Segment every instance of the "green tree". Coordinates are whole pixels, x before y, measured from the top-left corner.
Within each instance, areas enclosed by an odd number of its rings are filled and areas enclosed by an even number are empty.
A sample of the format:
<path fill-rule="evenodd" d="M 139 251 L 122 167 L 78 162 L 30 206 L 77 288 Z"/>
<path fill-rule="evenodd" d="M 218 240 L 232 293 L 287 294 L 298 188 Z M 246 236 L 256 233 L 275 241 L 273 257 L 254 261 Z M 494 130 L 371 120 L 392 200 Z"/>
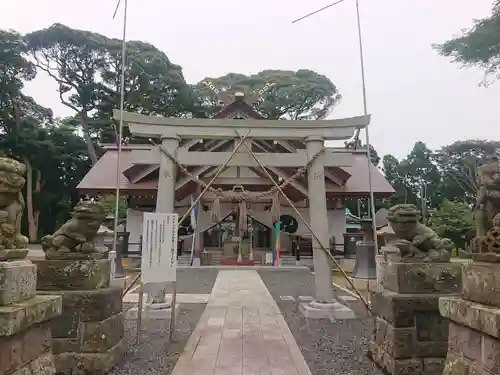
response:
<path fill-rule="evenodd" d="M 0 69 L 0 149 L 4 155 L 14 158 L 26 164 L 27 168 L 25 194 L 27 208 L 25 212 L 24 220 L 30 240 L 35 241 L 40 227 L 53 229 L 53 219 L 52 212 L 67 195 L 76 193 L 74 183 L 67 184 L 72 178 L 77 184 L 88 169 L 85 154 L 81 156 L 85 148 L 79 150 L 78 145 L 85 146 L 84 142 L 76 133 L 74 128 L 71 134 L 61 134 L 62 129 L 52 122 L 52 111 L 39 105 L 31 98 L 23 94 L 23 82 L 33 79 L 36 73 L 35 68 L 26 57 L 27 49 L 24 41 L 19 34 L 12 32 L 0 31 L 0 48 L 2 69 Z M 66 167 L 61 167 L 66 163 Z"/>
<path fill-rule="evenodd" d="M 105 47 L 109 40 L 102 35 L 92 32 L 73 29 L 61 24 L 55 24 L 46 29 L 35 31 L 25 36 L 29 50 L 34 59 L 37 68 L 45 72 L 57 82 L 60 100 L 62 104 L 72 109 L 79 118 L 90 159 L 94 165 L 98 159 L 94 138 L 90 126 L 90 113 L 97 109 L 101 85 L 98 81 L 99 74 L 107 68 L 107 63 Z"/>
<path fill-rule="evenodd" d="M 115 195 L 109 195 L 107 196 L 101 197 L 101 201 L 105 207 L 106 213 L 114 216 L 116 206 L 116 202 Z M 119 219 L 122 220 L 126 218 L 126 212 L 128 207 L 128 203 L 126 198 L 125 197 L 121 197 L 119 201 L 119 205 L 118 209 Z"/>
<path fill-rule="evenodd" d="M 475 224 L 473 211 L 467 203 L 461 202 L 452 202 L 448 200 L 444 200 L 437 209 L 432 209 L 429 221 L 430 227 L 434 229 L 440 236 L 451 239 L 459 248 L 465 248 L 466 244 L 475 236 Z"/>
<path fill-rule="evenodd" d="M 340 100 L 341 96 L 336 86 L 326 77 L 310 70 L 303 69 L 297 71 L 265 70 L 253 75 L 248 76 L 236 73 L 230 73 L 224 76 L 216 78 L 206 78 L 198 83 L 193 88 L 198 115 L 209 116 L 221 107 L 226 96 L 242 91 L 246 96 L 255 98 L 255 108 L 269 119 L 322 119 L 328 116 Z"/>
<path fill-rule="evenodd" d="M 486 76 L 494 74 L 498 77 L 500 66 L 500 0 L 495 0 L 493 4 L 492 14 L 488 17 L 475 21 L 473 27 L 462 31 L 461 35 L 451 39 L 441 44 L 434 45 L 441 55 L 454 58 L 452 60 L 465 66 L 477 66 L 485 70 Z"/>
<path fill-rule="evenodd" d="M 438 188 L 440 183 L 440 174 L 438 169 L 433 160 L 433 152 L 422 142 L 418 140 L 406 158 L 400 161 L 391 155 L 385 155 L 383 159 L 383 170 L 388 181 L 392 185 L 396 192 L 389 200 L 391 204 L 402 203 L 411 203 L 420 206 L 423 197 L 427 205 L 434 206 L 440 201 Z"/>
<path fill-rule="evenodd" d="M 440 203 L 442 199 L 439 193 L 439 186 L 441 178 L 438 168 L 434 162 L 433 153 L 423 142 L 418 141 L 402 163 L 406 178 L 406 184 L 411 190 L 415 196 L 417 196 L 420 202 L 423 198 L 427 207 L 434 207 Z"/>
<path fill-rule="evenodd" d="M 408 171 L 405 164 L 401 165 L 400 161 L 392 155 L 385 155 L 382 159 L 382 169 L 387 180 L 395 190 L 395 193 L 389 198 L 385 199 L 385 205 L 389 207 L 398 203 L 416 203 L 416 197 L 413 193 L 412 189 L 407 185 L 407 175 Z"/>
<path fill-rule="evenodd" d="M 124 110 L 147 115 L 159 115 L 167 117 L 180 117 L 185 116 L 193 110 L 193 104 L 190 89 L 185 80 L 180 66 L 172 63 L 165 53 L 150 44 L 138 41 L 129 41 L 127 45 L 127 54 L 125 72 Z M 100 142 L 115 142 L 117 130 L 116 123 L 113 119 L 113 110 L 120 108 L 120 81 L 122 58 L 122 41 L 114 39 L 108 41 L 106 47 L 108 63 L 102 73 L 102 90 L 97 112 L 94 117 L 94 126 L 99 133 Z M 124 129 L 124 137 L 130 136 L 128 129 Z M 133 142 L 145 141 L 139 138 Z"/>
<path fill-rule="evenodd" d="M 33 197 L 39 190 L 38 178 L 40 171 L 32 166 L 33 157 L 37 151 L 42 150 L 48 145 L 46 141 L 46 134 L 40 124 L 50 120 L 52 114 L 51 111 L 40 106 L 31 98 L 22 94 L 23 82 L 33 79 L 36 74 L 35 68 L 26 58 L 26 46 L 21 36 L 17 33 L 0 30 L 0 149 L 5 156 L 12 157 L 25 163 L 27 167 L 27 175 L 26 192 L 29 234 L 32 240 L 36 235 L 38 215 L 34 207 Z M 37 179 L 34 184 L 33 178 Z"/>
<path fill-rule="evenodd" d="M 434 158 L 441 174 L 442 178 L 440 189 L 442 196 L 450 200 L 466 201 L 470 203 L 474 200 L 478 189 L 477 174 L 477 167 L 483 164 L 493 155 L 500 155 L 500 141 L 480 140 L 467 140 L 465 141 L 458 141 L 442 148 L 434 153 Z"/>

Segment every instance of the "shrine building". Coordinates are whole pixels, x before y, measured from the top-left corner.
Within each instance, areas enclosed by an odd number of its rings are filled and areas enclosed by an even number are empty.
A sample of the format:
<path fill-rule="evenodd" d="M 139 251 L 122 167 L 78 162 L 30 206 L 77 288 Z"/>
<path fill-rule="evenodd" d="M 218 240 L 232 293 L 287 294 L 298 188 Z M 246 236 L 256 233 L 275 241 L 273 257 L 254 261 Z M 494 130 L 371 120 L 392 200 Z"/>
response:
<path fill-rule="evenodd" d="M 339 148 L 324 147 L 324 140 L 347 140 L 353 137 L 355 131 L 368 125 L 364 116 L 333 120 L 299 121 L 267 120 L 255 110 L 242 94 L 237 95 L 212 119 L 190 119 L 151 117 L 125 112 L 123 119 L 133 135 L 158 140 L 158 145 L 132 144 L 122 146 L 121 161 L 120 194 L 128 198 L 128 205 L 125 231 L 129 233 L 129 247 L 137 246 L 140 241 L 143 212 L 174 212 L 182 216 L 213 177 L 219 166 L 224 164 L 242 137 L 247 136 L 224 170 L 215 180 L 211 188 L 204 194 L 198 207 L 198 219 L 194 230 L 188 220 L 180 226 L 179 235 L 184 239 L 181 250 L 186 257 L 191 251 L 193 232 L 197 257 L 207 254 L 212 264 L 230 256 L 224 252 L 224 245 L 236 238 L 248 242 L 246 250 L 252 260 L 260 260 L 273 246 L 274 221 L 278 218 L 282 221 L 280 237 L 281 253 L 285 255 L 295 254 L 297 243 L 302 255 L 311 255 L 314 244 L 309 231 L 286 199 L 276 192 L 269 175 L 277 182 L 302 215 L 311 225 L 326 246 L 332 243 L 343 245 L 346 228 L 345 199 L 368 198 L 369 191 L 367 153 L 365 149 Z M 117 145 L 103 145 L 105 153 L 77 186 L 80 194 L 99 195 L 115 194 L 116 185 Z M 376 198 L 389 197 L 394 191 L 379 169 L 371 164 L 373 192 Z M 266 169 L 266 174 L 247 148 L 255 154 Z"/>

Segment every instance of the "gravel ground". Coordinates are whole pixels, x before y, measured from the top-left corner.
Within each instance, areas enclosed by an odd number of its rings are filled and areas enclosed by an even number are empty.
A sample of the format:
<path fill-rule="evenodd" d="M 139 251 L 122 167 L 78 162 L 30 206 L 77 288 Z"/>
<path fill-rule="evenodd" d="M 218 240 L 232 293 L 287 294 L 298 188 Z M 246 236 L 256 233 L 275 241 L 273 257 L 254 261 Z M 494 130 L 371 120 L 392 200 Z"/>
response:
<path fill-rule="evenodd" d="M 296 300 L 297 296 L 314 295 L 314 276 L 308 271 L 298 270 L 296 271 L 261 271 L 259 274 L 278 305 L 296 340 L 313 375 L 380 375 L 384 374 L 366 357 L 367 343 L 371 333 L 372 322 L 370 318 L 346 320 L 340 320 L 332 323 L 328 320 L 306 320 L 300 311 L 296 302 L 280 300 L 280 296 L 286 295 L 293 296 Z M 361 306 L 349 306 L 356 311 Z M 360 316 L 366 315 L 361 312 Z"/>
<path fill-rule="evenodd" d="M 171 347 L 168 343 L 168 320 L 144 320 L 142 324 L 140 337 L 138 346 L 135 344 L 136 334 L 136 320 L 125 320 L 125 337 L 128 343 L 128 349 L 123 361 L 116 366 L 108 375 L 170 375 L 192 332 L 195 328 L 205 308 L 205 304 L 181 304 L 179 316 L 177 317 L 175 337 Z M 130 308 L 133 304 L 124 304 L 124 310 Z"/>
<path fill-rule="evenodd" d="M 168 338 L 169 320 L 143 320 L 138 346 L 135 344 L 136 334 L 136 320 L 125 320 L 125 338 L 128 344 L 128 348 L 125 358 L 108 375 L 170 375 L 185 346 L 197 324 L 207 304 L 180 304 L 180 312 L 176 322 L 176 330 L 174 341 L 170 347 L 167 342 Z M 179 269 L 177 275 L 177 293 L 210 294 L 219 270 L 213 269 L 198 269 Z M 128 303 L 123 303 L 124 311 L 138 304 Z M 167 293 L 171 290 L 167 289 Z"/>

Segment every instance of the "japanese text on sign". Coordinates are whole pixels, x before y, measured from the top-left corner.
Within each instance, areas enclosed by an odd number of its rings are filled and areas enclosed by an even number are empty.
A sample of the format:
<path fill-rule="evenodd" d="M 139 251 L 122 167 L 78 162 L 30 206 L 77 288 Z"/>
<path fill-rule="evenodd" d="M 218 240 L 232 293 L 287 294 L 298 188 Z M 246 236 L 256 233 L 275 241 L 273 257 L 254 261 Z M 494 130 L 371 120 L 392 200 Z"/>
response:
<path fill-rule="evenodd" d="M 178 214 L 151 213 L 144 213 L 142 239 L 141 280 L 143 284 L 156 283 L 172 282 L 176 281 L 177 255 L 177 240 Z"/>

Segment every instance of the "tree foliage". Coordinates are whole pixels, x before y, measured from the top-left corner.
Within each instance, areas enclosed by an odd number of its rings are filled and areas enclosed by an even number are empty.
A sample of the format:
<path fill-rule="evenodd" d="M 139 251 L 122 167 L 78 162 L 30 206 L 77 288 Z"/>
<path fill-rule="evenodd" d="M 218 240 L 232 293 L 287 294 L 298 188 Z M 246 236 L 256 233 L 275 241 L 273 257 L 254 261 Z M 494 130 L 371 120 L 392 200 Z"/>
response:
<path fill-rule="evenodd" d="M 495 0 L 493 4 L 492 13 L 489 17 L 474 21 L 474 27 L 462 31 L 461 35 L 453 38 L 443 43 L 434 46 L 442 56 L 452 57 L 454 62 L 460 63 L 465 66 L 478 66 L 485 70 L 486 75 L 498 75 L 500 68 L 500 0 Z"/>
<path fill-rule="evenodd" d="M 326 77 L 310 70 L 287 71 L 277 70 L 265 70 L 255 74 L 248 76 L 242 74 L 232 73 L 216 78 L 206 78 L 193 86 L 193 93 L 199 112 L 207 116 L 219 109 L 226 96 L 238 92 L 242 92 L 249 97 L 253 96 L 256 100 L 255 108 L 269 119 L 321 119 L 326 118 L 340 101 L 341 96 L 336 86 Z"/>
<path fill-rule="evenodd" d="M 475 224 L 471 206 L 475 199 L 478 187 L 477 174 L 477 167 L 484 164 L 493 155 L 500 155 L 500 141 L 481 140 L 458 141 L 434 151 L 430 150 L 421 142 L 417 142 L 406 158 L 399 160 L 391 155 L 384 155 L 382 164 L 385 176 L 395 190 L 395 194 L 384 202 L 386 207 L 399 203 L 412 203 L 422 208 L 422 193 L 425 193 L 423 204 L 429 213 L 429 224 L 442 236 L 451 238 L 458 246 L 463 247 L 474 235 L 473 231 Z"/>
<path fill-rule="evenodd" d="M 448 200 L 444 200 L 438 208 L 432 210 L 429 224 L 441 237 L 450 238 L 459 248 L 465 248 L 466 244 L 475 236 L 475 224 L 474 215 L 469 205 L 463 202 L 452 202 Z"/>
<path fill-rule="evenodd" d="M 114 109 L 118 109 L 120 104 L 122 60 L 122 40 L 111 39 L 94 32 L 73 29 L 62 24 L 55 24 L 48 28 L 30 33 L 25 38 L 30 52 L 34 59 L 37 68 L 45 72 L 57 82 L 61 103 L 73 110 L 82 130 L 91 161 L 94 165 L 99 157 L 98 142 L 117 142 L 117 130 L 112 114 Z M 125 69 L 124 106 L 125 110 L 151 115 L 176 116 L 184 114 L 192 108 L 191 96 L 180 67 L 170 62 L 166 54 L 150 44 L 138 41 L 127 42 L 127 52 Z M 126 128 L 124 136 L 128 136 Z"/>
<path fill-rule="evenodd" d="M 34 99 L 23 94 L 23 82 L 35 78 L 35 66 L 27 58 L 27 45 L 18 33 L 0 31 L 0 52 L 3 66 L 0 76 L 0 149 L 5 156 L 14 158 L 26 164 L 27 168 L 26 199 L 27 208 L 25 224 L 31 240 L 36 240 L 38 230 L 45 232 L 53 230 L 55 222 L 52 218 L 67 215 L 67 207 L 62 207 L 62 202 L 67 202 L 67 206 L 71 206 L 76 197 L 75 186 L 88 170 L 88 158 L 81 148 L 86 145 L 73 128 L 69 131 L 52 120 L 52 111 L 37 104 Z"/>

